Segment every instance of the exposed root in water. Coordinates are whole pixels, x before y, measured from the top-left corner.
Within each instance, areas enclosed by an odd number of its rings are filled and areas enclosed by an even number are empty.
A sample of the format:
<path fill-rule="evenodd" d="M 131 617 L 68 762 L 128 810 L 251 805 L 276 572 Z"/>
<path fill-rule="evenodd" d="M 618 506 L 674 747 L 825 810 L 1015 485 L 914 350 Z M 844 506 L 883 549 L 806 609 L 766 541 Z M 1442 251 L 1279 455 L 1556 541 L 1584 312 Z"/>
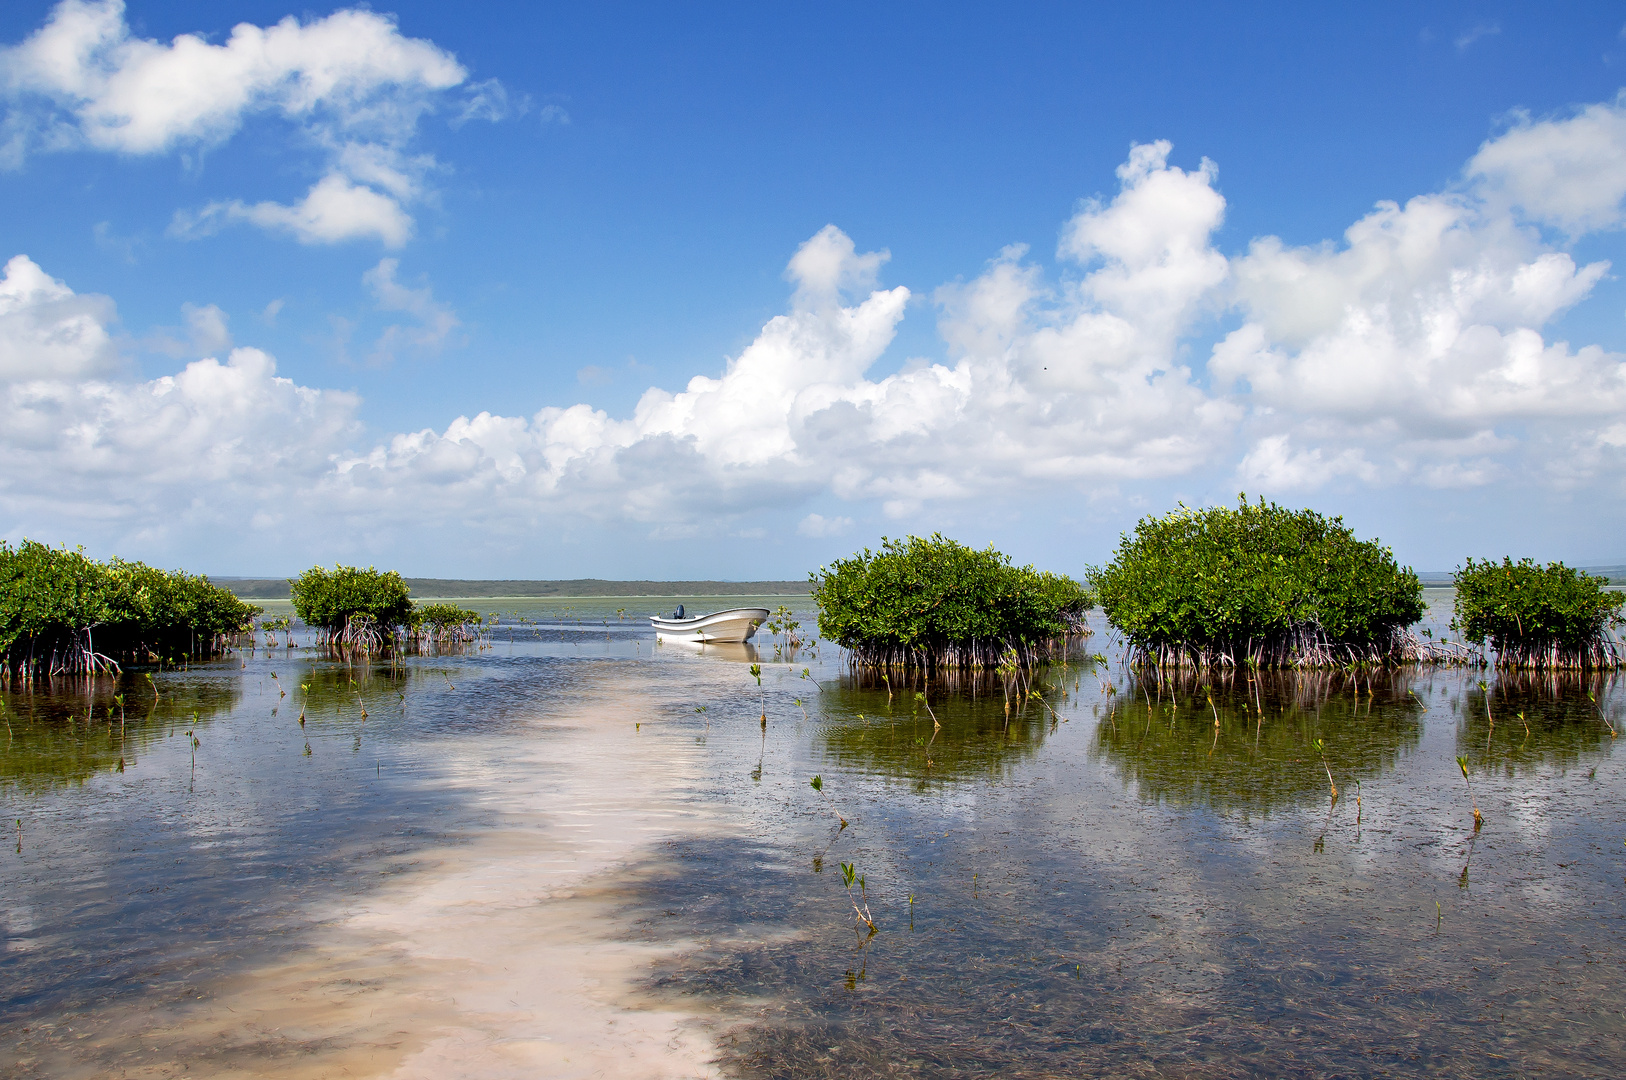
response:
<path fill-rule="evenodd" d="M 1330 639 L 1317 624 L 1307 623 L 1282 634 L 1231 641 L 1189 642 L 1129 642 L 1128 662 L 1135 667 L 1214 669 L 1236 668 L 1304 670 L 1383 667 L 1410 664 L 1485 666 L 1484 652 L 1459 642 L 1421 638 L 1407 628 L 1397 629 L 1382 637 L 1367 641 L 1338 641 Z"/>
<path fill-rule="evenodd" d="M 984 640 L 956 643 L 939 643 L 912 647 L 888 643 L 864 645 L 848 650 L 848 662 L 853 668 L 945 670 L 996 670 L 1010 668 L 1028 668 L 1065 658 L 1070 649 L 1091 632 L 1078 620 L 1074 620 L 1068 634 L 1036 641 Z"/>

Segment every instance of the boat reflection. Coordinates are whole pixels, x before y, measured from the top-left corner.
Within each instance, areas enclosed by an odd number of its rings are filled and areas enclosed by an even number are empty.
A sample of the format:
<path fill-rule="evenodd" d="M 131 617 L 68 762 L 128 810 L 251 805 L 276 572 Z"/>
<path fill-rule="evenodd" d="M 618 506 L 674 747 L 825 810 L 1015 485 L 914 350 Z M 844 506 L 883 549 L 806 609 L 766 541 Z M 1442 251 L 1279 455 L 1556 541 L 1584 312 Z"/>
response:
<path fill-rule="evenodd" d="M 743 663 L 756 663 L 760 661 L 760 653 L 753 643 L 712 643 L 684 640 L 659 636 L 657 640 L 657 647 L 677 655 L 689 654 L 722 660 Z"/>

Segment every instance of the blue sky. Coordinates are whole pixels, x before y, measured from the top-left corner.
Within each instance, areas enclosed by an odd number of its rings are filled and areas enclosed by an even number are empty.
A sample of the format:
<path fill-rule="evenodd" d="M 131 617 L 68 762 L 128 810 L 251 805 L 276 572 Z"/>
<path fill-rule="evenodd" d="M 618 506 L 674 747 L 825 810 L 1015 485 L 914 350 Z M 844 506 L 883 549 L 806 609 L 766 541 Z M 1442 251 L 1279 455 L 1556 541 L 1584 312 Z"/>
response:
<path fill-rule="evenodd" d="M 1211 6 L 1029 5 L 1014 14 L 971 5 L 379 5 L 372 10 L 248 4 L 17 4 L 0 9 L 2 260 L 13 259 L 0 300 L 0 360 L 10 435 L 0 435 L 0 531 L 218 573 L 287 573 L 318 561 L 367 561 L 433 576 L 784 577 L 891 534 L 938 530 L 1067 572 L 1101 560 L 1141 514 L 1253 492 L 1338 514 L 1423 569 L 1504 553 L 1591 563 L 1626 561 L 1621 529 L 1626 291 L 1618 280 L 1626 173 L 1626 18 L 1612 5 Z"/>

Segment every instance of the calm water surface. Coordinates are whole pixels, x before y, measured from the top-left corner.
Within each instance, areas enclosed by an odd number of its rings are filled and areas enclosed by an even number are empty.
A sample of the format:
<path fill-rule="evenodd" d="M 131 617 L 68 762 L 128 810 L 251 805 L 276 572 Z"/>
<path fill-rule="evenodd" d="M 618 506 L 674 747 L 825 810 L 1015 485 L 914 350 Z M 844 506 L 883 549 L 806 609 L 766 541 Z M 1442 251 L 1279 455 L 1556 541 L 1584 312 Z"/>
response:
<path fill-rule="evenodd" d="M 655 646 L 643 616 L 676 600 L 477 601 L 505 615 L 487 649 L 350 668 L 303 648 L 260 651 L 216 665 L 0 694 L 7 726 L 0 792 L 11 828 L 0 869 L 0 1071 L 7 1075 L 140 1074 L 140 1013 L 205 1000 L 231 1008 L 233 978 L 310 946 L 335 909 L 431 881 L 448 856 L 503 832 L 498 787 L 550 790 L 589 761 L 614 779 L 620 753 L 670 761 L 680 797 L 727 825 L 654 831 L 609 875 L 605 933 L 658 947 L 623 1005 L 689 1014 L 711 1042 L 715 1071 L 733 1076 L 1612 1075 L 1626 1062 L 1626 982 L 1621 979 L 1626 822 L 1618 740 L 1626 709 L 1617 681 L 1512 677 L 1465 669 L 1145 682 L 1124 671 L 1104 630 L 1070 661 L 1020 683 L 995 677 L 892 685 L 848 674 L 833 651 L 786 654 L 764 643 L 759 688 L 746 651 Z M 557 718 L 592 700 L 596 742 L 566 741 Z M 167 1062 L 170 1071 L 229 1072 L 202 1050 Z M 240 1049 L 231 1068 L 265 1072 L 282 1065 Z M 312 1061 L 344 1040 L 333 1033 L 300 1044 Z M 878 932 L 856 925 L 852 900 L 867 904 Z M 841 864 L 863 878 L 848 897 Z"/>

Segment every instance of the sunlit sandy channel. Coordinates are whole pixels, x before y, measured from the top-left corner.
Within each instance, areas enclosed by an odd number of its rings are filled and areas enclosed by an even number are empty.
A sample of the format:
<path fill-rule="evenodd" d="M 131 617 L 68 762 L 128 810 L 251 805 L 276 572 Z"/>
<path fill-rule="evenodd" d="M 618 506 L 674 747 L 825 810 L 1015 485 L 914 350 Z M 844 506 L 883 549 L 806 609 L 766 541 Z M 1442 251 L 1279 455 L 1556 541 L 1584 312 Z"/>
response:
<path fill-rule="evenodd" d="M 275 963 L 200 991 L 200 1002 L 177 1011 L 119 1016 L 92 1037 L 124 1062 L 128 1076 L 192 1075 L 306 1077 L 711 1077 L 714 1053 L 708 1019 L 635 1000 L 634 984 L 652 963 L 683 944 L 647 945 L 626 941 L 615 921 L 635 863 L 646 869 L 662 837 L 716 833 L 725 823 L 687 791 L 698 762 L 694 743 L 645 727 L 647 737 L 629 738 L 635 724 L 654 721 L 635 686 L 625 680 L 613 697 L 589 694 L 569 714 L 546 720 L 551 738 L 518 746 L 500 768 L 471 759 L 449 770 L 501 824 L 419 860 L 421 868 L 393 876 L 360 906 L 312 912 L 317 927 L 309 944 Z"/>

